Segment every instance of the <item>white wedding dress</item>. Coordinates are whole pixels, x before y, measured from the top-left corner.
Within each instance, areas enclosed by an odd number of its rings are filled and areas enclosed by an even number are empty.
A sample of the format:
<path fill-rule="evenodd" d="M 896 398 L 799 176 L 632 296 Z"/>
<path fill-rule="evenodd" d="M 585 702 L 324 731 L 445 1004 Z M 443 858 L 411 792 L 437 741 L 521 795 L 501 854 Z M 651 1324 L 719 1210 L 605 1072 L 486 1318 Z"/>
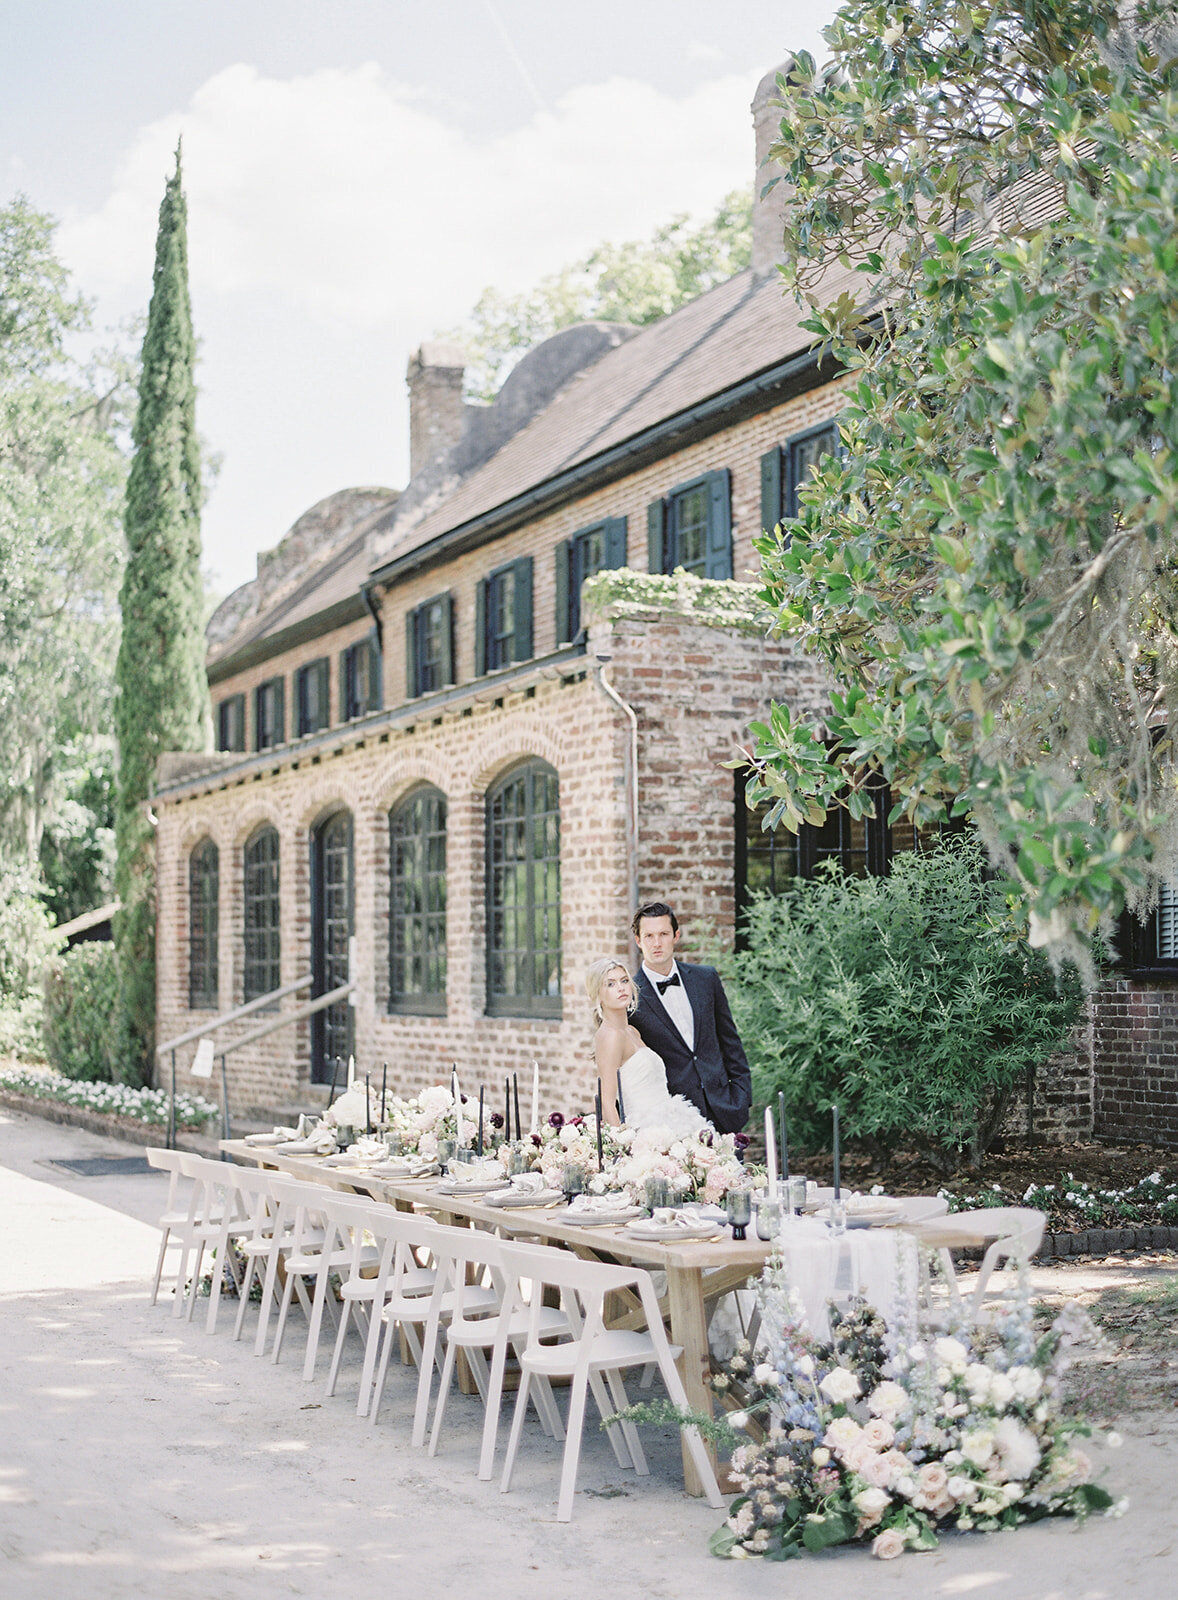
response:
<path fill-rule="evenodd" d="M 656 1128 L 669 1130 L 672 1137 L 687 1137 L 713 1127 L 693 1104 L 683 1096 L 669 1094 L 664 1063 L 658 1053 L 643 1044 L 622 1064 L 619 1075 L 626 1125 L 636 1129 Z"/>

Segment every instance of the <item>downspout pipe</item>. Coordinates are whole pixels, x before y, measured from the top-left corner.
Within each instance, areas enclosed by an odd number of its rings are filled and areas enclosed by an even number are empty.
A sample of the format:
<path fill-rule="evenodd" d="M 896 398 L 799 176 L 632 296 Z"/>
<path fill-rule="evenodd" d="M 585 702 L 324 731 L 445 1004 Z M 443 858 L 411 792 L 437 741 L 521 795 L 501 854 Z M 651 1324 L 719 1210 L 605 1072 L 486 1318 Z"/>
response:
<path fill-rule="evenodd" d="M 636 712 L 619 694 L 607 676 L 608 667 L 613 658 L 610 653 L 598 652 L 596 658 L 599 663 L 598 682 L 605 695 L 623 712 L 630 725 L 627 758 L 626 786 L 627 812 L 627 865 L 630 893 L 630 905 L 631 915 L 639 903 L 639 820 L 638 797 L 638 720 Z"/>
<path fill-rule="evenodd" d="M 380 609 L 373 600 L 372 591 L 373 585 L 369 580 L 360 585 L 361 596 L 366 608 L 373 619 L 377 638 L 378 651 L 383 659 L 383 623 Z"/>

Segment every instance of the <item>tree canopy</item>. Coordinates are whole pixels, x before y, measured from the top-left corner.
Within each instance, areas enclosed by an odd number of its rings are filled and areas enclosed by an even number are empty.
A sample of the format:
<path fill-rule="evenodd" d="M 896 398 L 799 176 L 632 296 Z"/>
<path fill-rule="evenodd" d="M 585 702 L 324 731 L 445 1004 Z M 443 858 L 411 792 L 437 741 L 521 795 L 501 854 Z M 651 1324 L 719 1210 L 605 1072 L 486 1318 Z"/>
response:
<path fill-rule="evenodd" d="M 1156 26 L 1169 7 L 1136 7 L 1127 27 L 1114 4 L 1063 1 L 979 7 L 938 0 L 883 6 L 852 0 L 827 30 L 834 60 L 821 71 L 805 56 L 780 83 L 782 114 L 774 174 L 786 189 L 786 287 L 810 303 L 809 327 L 850 373 L 840 455 L 824 460 L 794 522 L 760 540 L 766 595 L 786 627 L 829 668 L 833 712 L 820 727 L 778 706 L 758 732 L 751 803 L 767 803 L 766 824 L 796 828 L 835 803 L 870 812 L 870 774 L 883 772 L 899 812 L 923 824 L 968 811 L 992 854 L 1020 887 L 1033 941 L 1083 957 L 1088 935 L 1126 905 L 1143 910 L 1178 872 L 1178 798 L 1171 719 L 1178 706 L 1175 569 L 1178 552 L 1178 74 Z"/>
<path fill-rule="evenodd" d="M 82 364 L 73 353 L 73 338 L 89 329 L 89 307 L 71 289 L 67 272 L 53 251 L 54 222 L 21 197 L 0 208 L 0 727 L 4 729 L 5 755 L 0 768 L 0 893 L 6 953 L 0 960 L 0 993 L 21 993 L 36 977 L 45 918 L 39 904 L 46 888 L 38 864 L 47 830 L 71 833 L 91 855 L 93 887 L 108 892 L 99 823 L 85 814 L 91 776 L 110 767 L 112 674 L 118 635 L 117 591 L 122 567 L 121 511 L 126 465 L 124 446 L 131 395 L 126 364 L 115 354 Z"/>
<path fill-rule="evenodd" d="M 470 359 L 465 380 L 469 399 L 491 401 L 515 362 L 533 346 L 560 329 L 590 319 L 643 325 L 667 314 L 748 266 L 751 255 L 751 192 L 737 189 L 723 199 L 712 216 L 699 224 L 684 213 L 655 229 L 649 240 L 601 244 L 580 261 L 545 278 L 527 292 L 511 296 L 489 287 L 480 297 L 465 324 L 440 335 L 464 347 Z"/>

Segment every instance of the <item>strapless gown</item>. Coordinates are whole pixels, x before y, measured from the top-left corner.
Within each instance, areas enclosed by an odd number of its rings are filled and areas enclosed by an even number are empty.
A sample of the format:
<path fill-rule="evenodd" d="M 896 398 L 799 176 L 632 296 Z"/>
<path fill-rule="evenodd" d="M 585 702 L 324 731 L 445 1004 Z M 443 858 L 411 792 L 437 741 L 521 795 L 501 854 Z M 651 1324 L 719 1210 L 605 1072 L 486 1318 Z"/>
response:
<path fill-rule="evenodd" d="M 643 1044 L 622 1065 L 619 1076 L 627 1126 L 641 1129 L 652 1128 L 667 1129 L 672 1137 L 685 1137 L 713 1127 L 693 1104 L 683 1096 L 669 1094 L 664 1063 L 656 1051 Z"/>

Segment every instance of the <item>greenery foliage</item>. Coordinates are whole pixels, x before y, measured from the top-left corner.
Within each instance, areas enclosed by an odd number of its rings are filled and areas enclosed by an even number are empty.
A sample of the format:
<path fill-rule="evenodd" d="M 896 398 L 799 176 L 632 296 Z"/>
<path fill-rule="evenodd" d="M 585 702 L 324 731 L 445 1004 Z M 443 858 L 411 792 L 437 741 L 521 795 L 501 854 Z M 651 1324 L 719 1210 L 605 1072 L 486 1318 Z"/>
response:
<path fill-rule="evenodd" d="M 43 974 L 44 1008 L 42 1031 L 46 1055 L 51 1065 L 68 1079 L 94 1082 L 113 1082 L 119 1078 L 117 1052 L 118 969 L 113 944 L 96 941 L 79 944 L 48 962 Z"/>
<path fill-rule="evenodd" d="M 838 1103 L 845 1135 L 880 1148 L 918 1145 L 946 1170 L 983 1154 L 1014 1091 L 1063 1044 L 1079 1013 L 1083 996 L 1073 968 L 1056 977 L 1044 955 L 1020 939 L 1004 886 L 985 879 L 979 845 L 960 839 L 929 852 L 898 855 L 888 877 L 848 878 L 835 870 L 754 901 L 747 916 L 747 948 L 728 959 L 728 985 L 733 1011 L 753 1069 L 754 1095 L 764 1102 L 784 1090 L 791 1136 L 804 1148 L 829 1149 L 831 1104 Z"/>
<path fill-rule="evenodd" d="M 697 225 L 684 213 L 656 229 L 650 240 L 600 245 L 582 260 L 541 280 L 533 290 L 511 296 L 488 287 L 481 295 L 465 325 L 440 335 L 461 345 L 470 357 L 465 380 L 469 399 L 492 401 L 515 362 L 529 349 L 562 328 L 592 319 L 641 325 L 655 321 L 747 267 L 751 256 L 751 192 L 738 190 L 725 197 L 709 220 Z"/>
<path fill-rule="evenodd" d="M 125 476 L 124 442 L 131 396 L 127 363 L 116 353 L 103 353 L 84 366 L 69 353 L 70 339 L 89 330 L 89 307 L 72 293 L 66 271 L 54 253 L 52 220 L 19 197 L 0 209 L 0 726 L 4 728 L 5 758 L 0 773 L 0 995 L 18 1007 L 35 989 L 46 921 L 36 902 L 46 896 L 38 865 L 47 856 L 62 868 L 56 845 L 69 835 L 83 852 L 93 846 L 87 889 L 94 905 L 109 895 L 109 867 L 95 823 L 87 842 L 88 812 L 76 793 L 85 773 L 110 765 L 112 677 L 118 630 L 117 594 L 122 565 L 121 511 Z M 63 868 L 56 883 L 69 903 Z"/>
<path fill-rule="evenodd" d="M 778 706 L 758 734 L 752 798 L 790 829 L 832 803 L 870 812 L 869 770 L 882 769 L 900 808 L 922 823 L 967 810 L 1028 908 L 1032 941 L 1083 959 L 1086 938 L 1127 903 L 1144 910 L 1178 869 L 1173 713 L 1178 705 L 1174 511 L 1178 470 L 1178 69 L 1127 34 L 1112 0 L 1051 0 L 980 7 L 939 0 L 885 6 L 852 0 L 828 30 L 834 62 L 821 72 L 804 56 L 781 86 L 783 115 L 773 157 L 791 193 L 784 227 L 787 283 L 812 307 L 808 327 L 850 371 L 841 458 L 827 458 L 795 524 L 760 541 L 767 601 L 836 679 L 833 713 L 819 729 Z M 1173 8 L 1121 7 L 1139 39 Z"/>
<path fill-rule="evenodd" d="M 129 1081 L 147 1081 L 154 1043 L 154 836 L 146 811 L 159 756 L 166 751 L 207 749 L 210 732 L 209 698 L 204 668 L 204 596 L 200 568 L 201 455 L 195 427 L 194 340 L 188 289 L 185 205 L 179 151 L 160 209 L 152 296 L 143 348 L 138 410 L 133 435 L 135 453 L 128 480 L 125 519 L 128 559 L 120 598 L 123 626 L 117 666 L 116 726 L 119 751 L 116 888 L 123 908 L 114 921 L 120 974 L 119 1062 Z"/>
<path fill-rule="evenodd" d="M 96 1083 L 76 1081 L 45 1068 L 0 1066 L 0 1089 L 31 1098 L 73 1106 L 85 1110 L 137 1121 L 152 1127 L 165 1127 L 169 1122 L 170 1096 L 165 1089 L 134 1088 L 118 1083 Z M 202 1128 L 219 1116 L 219 1107 L 197 1095 L 178 1093 L 175 1098 L 177 1126 Z"/>
<path fill-rule="evenodd" d="M 772 623 L 772 616 L 755 587 L 729 580 L 700 579 L 680 568 L 670 575 L 642 573 L 623 568 L 603 571 L 585 581 L 582 592 L 582 612 L 587 618 L 590 613 L 639 616 L 651 612 L 672 612 L 704 625 L 764 636 Z"/>

